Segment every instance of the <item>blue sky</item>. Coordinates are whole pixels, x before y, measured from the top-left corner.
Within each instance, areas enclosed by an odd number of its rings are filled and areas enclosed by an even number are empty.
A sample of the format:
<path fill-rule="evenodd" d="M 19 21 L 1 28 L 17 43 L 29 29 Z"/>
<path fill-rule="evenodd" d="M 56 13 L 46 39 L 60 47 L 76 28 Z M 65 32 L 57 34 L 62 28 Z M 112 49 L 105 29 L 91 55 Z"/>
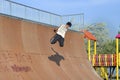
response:
<path fill-rule="evenodd" d="M 98 22 L 102 22 L 106 23 L 107 27 L 109 28 L 110 34 L 113 37 L 117 34 L 118 28 L 120 24 L 120 0 L 11 0 L 14 1 L 30 6 L 40 9 L 54 13 L 62 15 L 71 14 L 84 13 L 85 20 L 85 24 L 92 24 Z"/>

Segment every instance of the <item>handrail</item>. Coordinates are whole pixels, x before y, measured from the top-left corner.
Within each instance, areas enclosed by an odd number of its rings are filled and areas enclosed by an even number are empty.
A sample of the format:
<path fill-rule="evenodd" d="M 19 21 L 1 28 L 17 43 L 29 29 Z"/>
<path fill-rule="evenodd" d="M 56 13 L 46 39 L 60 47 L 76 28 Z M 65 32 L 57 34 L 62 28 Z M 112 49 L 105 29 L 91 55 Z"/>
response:
<path fill-rule="evenodd" d="M 94 54 L 90 57 L 92 58 L 91 61 L 93 66 L 102 67 L 100 66 L 104 67 L 111 66 L 116 66 L 116 54 Z M 120 60 L 119 62 L 119 67 L 120 65 Z M 120 54 L 119 55 L 120 57 Z"/>
<path fill-rule="evenodd" d="M 4 0 L 6 1 L 17 4 L 23 6 L 36 10 L 41 11 L 43 12 L 52 14 L 58 16 L 62 16 L 54 13 L 53 13 L 43 10 L 39 9 L 29 6 L 19 3 L 9 0 Z"/>

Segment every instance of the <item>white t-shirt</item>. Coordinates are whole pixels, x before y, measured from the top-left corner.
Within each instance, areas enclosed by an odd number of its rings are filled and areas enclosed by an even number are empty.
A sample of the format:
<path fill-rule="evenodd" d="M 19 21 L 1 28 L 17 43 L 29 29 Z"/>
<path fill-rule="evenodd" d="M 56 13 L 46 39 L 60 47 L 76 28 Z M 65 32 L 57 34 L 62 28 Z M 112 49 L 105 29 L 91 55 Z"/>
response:
<path fill-rule="evenodd" d="M 64 39 L 65 36 L 65 32 L 66 34 L 67 28 L 66 29 L 65 25 L 62 25 L 58 28 L 57 33 L 57 34 L 62 36 Z"/>

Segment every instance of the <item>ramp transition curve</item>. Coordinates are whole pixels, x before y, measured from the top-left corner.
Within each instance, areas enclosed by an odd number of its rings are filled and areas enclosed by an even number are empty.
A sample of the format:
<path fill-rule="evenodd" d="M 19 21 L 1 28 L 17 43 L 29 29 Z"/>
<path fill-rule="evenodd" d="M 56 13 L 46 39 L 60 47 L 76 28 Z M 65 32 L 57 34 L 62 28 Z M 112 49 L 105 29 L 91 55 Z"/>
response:
<path fill-rule="evenodd" d="M 85 48 L 83 34 L 77 32 L 69 31 L 67 32 L 65 40 L 65 46 L 62 48 L 59 47 L 58 43 L 54 45 L 51 45 L 49 41 L 50 41 L 50 39 L 54 34 L 53 29 L 54 28 L 46 25 L 40 24 L 39 24 L 27 21 L 20 19 L 14 18 L 7 16 L 0 15 L 0 80 L 101 80 L 101 78 L 97 75 L 87 58 L 87 54 Z"/>

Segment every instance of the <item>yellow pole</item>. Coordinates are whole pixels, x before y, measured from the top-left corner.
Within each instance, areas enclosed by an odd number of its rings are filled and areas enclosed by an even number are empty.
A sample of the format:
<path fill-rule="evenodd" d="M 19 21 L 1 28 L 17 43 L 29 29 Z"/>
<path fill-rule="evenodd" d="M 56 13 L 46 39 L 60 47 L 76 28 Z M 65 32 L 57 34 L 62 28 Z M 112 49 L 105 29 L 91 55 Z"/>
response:
<path fill-rule="evenodd" d="M 90 53 L 91 49 L 90 44 L 91 46 L 90 40 L 88 40 L 88 56 L 89 62 L 91 60 L 90 57 Z"/>
<path fill-rule="evenodd" d="M 95 56 L 94 58 L 95 55 L 93 53 L 92 62 L 93 67 L 95 63 Z"/>
<path fill-rule="evenodd" d="M 94 67 L 95 60 L 94 56 L 96 55 L 96 41 L 94 41 L 94 54 L 92 56 L 92 64 Z"/>
<path fill-rule="evenodd" d="M 120 66 L 120 58 L 119 60 L 120 56 L 119 51 L 118 49 L 118 58 L 119 62 L 118 60 L 118 66 Z M 119 42 L 119 41 L 118 40 L 118 42 Z"/>
<path fill-rule="evenodd" d="M 116 80 L 119 80 L 119 72 L 118 69 L 119 71 L 118 60 L 118 54 L 119 48 L 118 43 L 119 45 L 119 40 L 120 39 L 116 38 L 116 58 L 117 56 L 116 62 L 117 66 L 116 64 Z"/>
<path fill-rule="evenodd" d="M 105 66 L 107 66 L 107 55 L 105 53 Z"/>
<path fill-rule="evenodd" d="M 108 80 L 107 72 L 106 72 L 104 67 L 101 67 L 101 76 L 107 80 Z"/>
<path fill-rule="evenodd" d="M 101 66 L 101 60 L 100 62 L 101 58 L 101 55 L 99 53 L 99 66 Z"/>
<path fill-rule="evenodd" d="M 103 67 L 100 67 L 100 71 L 101 73 L 100 74 L 102 78 L 105 78 L 103 74 L 104 72 Z"/>
<path fill-rule="evenodd" d="M 94 41 L 94 54 L 96 54 L 96 41 Z"/>
<path fill-rule="evenodd" d="M 113 53 L 112 55 L 112 67 L 114 63 L 113 60 Z"/>

